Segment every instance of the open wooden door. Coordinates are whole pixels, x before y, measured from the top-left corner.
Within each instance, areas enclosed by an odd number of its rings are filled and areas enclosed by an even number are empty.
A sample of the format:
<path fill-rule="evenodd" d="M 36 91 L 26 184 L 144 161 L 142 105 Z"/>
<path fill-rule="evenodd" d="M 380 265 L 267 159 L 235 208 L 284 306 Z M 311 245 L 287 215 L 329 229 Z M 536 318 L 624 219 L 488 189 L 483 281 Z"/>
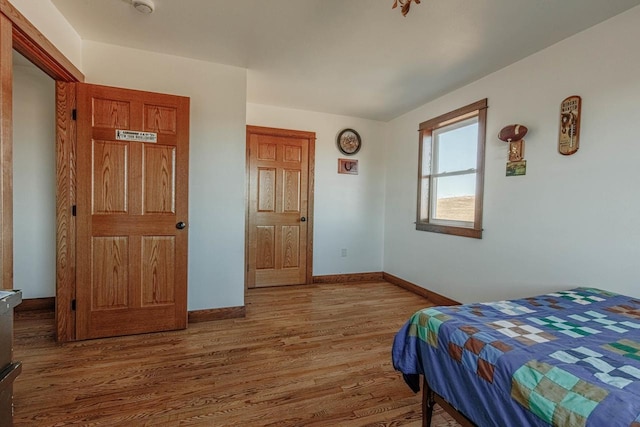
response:
<path fill-rule="evenodd" d="M 77 84 L 77 223 L 76 340 L 186 328 L 187 262 L 189 98 L 86 84 Z"/>
<path fill-rule="evenodd" d="M 248 211 L 247 220 L 247 287 L 306 284 L 312 282 L 313 226 L 313 182 L 315 133 L 309 132 L 251 126 L 247 126 Z"/>

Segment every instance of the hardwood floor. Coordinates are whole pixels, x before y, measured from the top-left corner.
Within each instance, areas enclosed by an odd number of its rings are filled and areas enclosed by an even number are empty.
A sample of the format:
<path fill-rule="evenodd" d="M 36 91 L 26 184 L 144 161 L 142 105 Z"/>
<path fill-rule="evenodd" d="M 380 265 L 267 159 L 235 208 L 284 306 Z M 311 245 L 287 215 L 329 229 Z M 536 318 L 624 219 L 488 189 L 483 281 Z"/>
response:
<path fill-rule="evenodd" d="M 246 318 L 191 324 L 186 331 L 148 334 L 95 340 L 58 345 L 53 342 L 54 326 L 52 313 L 38 314 L 19 313 L 15 323 L 15 359 L 23 362 L 23 372 L 14 384 L 15 406 L 14 426 L 51 426 L 74 425 L 97 426 L 157 426 L 192 425 L 215 426 L 421 426 L 420 396 L 412 393 L 391 366 L 390 351 L 394 334 L 413 312 L 431 304 L 423 298 L 385 282 L 361 284 L 331 284 L 249 290 L 246 302 Z M 453 426 L 458 425 L 437 407 L 433 426 Z"/>

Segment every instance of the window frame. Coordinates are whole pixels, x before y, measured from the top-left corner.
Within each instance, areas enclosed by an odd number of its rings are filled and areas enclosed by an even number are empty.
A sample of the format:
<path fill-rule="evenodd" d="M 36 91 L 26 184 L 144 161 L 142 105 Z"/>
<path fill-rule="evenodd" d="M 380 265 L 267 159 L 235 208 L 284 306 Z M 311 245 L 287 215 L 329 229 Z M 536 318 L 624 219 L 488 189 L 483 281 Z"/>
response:
<path fill-rule="evenodd" d="M 418 184 L 416 223 L 416 230 L 440 233 L 482 239 L 482 230 L 485 149 L 486 141 L 486 120 L 488 103 L 486 98 L 423 122 L 419 126 L 419 149 Z M 433 175 L 432 137 L 435 130 L 467 120 L 477 116 L 478 124 L 477 153 L 475 173 L 476 177 L 474 219 L 472 227 L 466 227 L 462 221 L 436 220 L 432 218 L 432 193 L 434 176 Z M 427 190 L 422 189 L 428 176 Z M 428 165 L 424 165 L 424 161 L 429 161 Z M 423 158 L 428 153 L 428 159 Z M 426 152 L 425 145 L 429 145 Z M 426 166 L 429 173 L 425 173 Z M 425 212 L 426 216 L 421 214 Z"/>

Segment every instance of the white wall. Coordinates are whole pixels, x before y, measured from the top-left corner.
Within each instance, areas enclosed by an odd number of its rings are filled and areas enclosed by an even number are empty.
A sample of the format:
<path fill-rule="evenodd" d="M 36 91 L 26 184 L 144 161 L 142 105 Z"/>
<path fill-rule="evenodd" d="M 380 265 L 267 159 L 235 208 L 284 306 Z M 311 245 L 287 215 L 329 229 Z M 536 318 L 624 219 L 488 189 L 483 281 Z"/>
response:
<path fill-rule="evenodd" d="M 193 310 L 244 305 L 245 137 L 246 73 L 245 69 L 88 41 L 83 41 L 83 68 L 88 83 L 100 84 L 187 96 L 191 98 L 190 127 L 189 221 L 188 309 Z"/>
<path fill-rule="evenodd" d="M 82 41 L 78 34 L 50 0 L 9 0 L 12 5 L 22 14 L 64 55 L 77 67 L 81 70 L 81 61 Z"/>
<path fill-rule="evenodd" d="M 640 155 L 640 142 L 633 131 L 640 118 L 637 102 L 640 97 L 640 56 L 634 42 L 640 38 L 640 6 L 385 124 L 340 116 L 256 105 L 246 105 L 246 70 L 184 58 L 141 51 L 88 41 L 83 42 L 49 1 L 13 0 L 13 4 L 86 74 L 88 82 L 191 96 L 189 310 L 244 305 L 244 175 L 245 123 L 315 131 L 318 137 L 316 149 L 315 275 L 383 270 L 461 301 L 515 297 L 575 285 L 592 285 L 639 296 L 635 265 L 640 256 L 640 208 L 635 171 Z M 486 165 L 484 238 L 479 240 L 415 231 L 417 151 L 417 126 L 419 122 L 488 96 L 489 100 Z M 565 157 L 556 153 L 559 102 L 567 96 L 576 94 L 583 96 L 582 148 L 575 156 Z M 494 137 L 502 126 L 518 121 L 531 129 L 526 139 L 527 176 L 505 178 L 506 146 Z M 351 126 L 362 133 L 364 147 L 358 155 L 361 170 L 358 176 L 335 174 L 338 154 L 333 141 L 338 130 Z M 348 257 L 340 258 L 340 248 L 348 248 Z"/>
<path fill-rule="evenodd" d="M 387 150 L 384 270 L 390 273 L 463 302 L 523 296 L 560 288 L 587 285 L 640 296 L 638 265 L 640 258 L 640 180 L 639 176 L 640 140 L 638 136 L 640 88 L 640 6 L 570 38 L 390 122 Z M 480 240 L 415 231 L 418 142 L 417 126 L 420 122 L 485 97 L 489 103 L 488 116 L 484 210 L 484 238 Z M 580 151 L 568 158 L 557 153 L 558 112 L 560 102 L 570 95 L 580 95 L 583 100 Z M 526 144 L 527 175 L 520 177 L 505 177 L 507 146 L 495 137 L 502 126 L 519 122 L 529 128 Z"/>
<path fill-rule="evenodd" d="M 313 276 L 334 274 L 382 271 L 382 259 L 384 216 L 384 137 L 385 123 L 351 117 L 247 103 L 247 124 L 254 125 L 316 132 L 315 160 L 314 237 L 314 249 Z M 348 157 L 337 151 L 336 136 L 343 128 L 354 128 L 362 137 L 362 149 L 351 158 L 358 159 L 359 175 L 337 174 L 337 159 Z M 347 257 L 341 257 L 343 248 L 347 250 Z"/>
<path fill-rule="evenodd" d="M 55 162 L 55 85 L 52 79 L 34 66 L 29 64 L 14 66 L 13 95 L 13 104 L 14 126 L 13 139 L 14 169 L 13 173 L 14 193 L 14 288 L 23 290 L 23 298 L 34 298 L 51 297 L 55 295 L 55 269 L 56 205 L 55 199 L 56 185 Z"/>

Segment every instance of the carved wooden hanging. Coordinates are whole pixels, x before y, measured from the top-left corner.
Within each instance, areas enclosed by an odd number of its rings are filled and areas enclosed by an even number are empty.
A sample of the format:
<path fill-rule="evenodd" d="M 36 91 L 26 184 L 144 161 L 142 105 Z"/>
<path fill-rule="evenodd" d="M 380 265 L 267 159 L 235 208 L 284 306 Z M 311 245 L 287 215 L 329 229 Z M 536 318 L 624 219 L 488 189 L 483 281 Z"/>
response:
<path fill-rule="evenodd" d="M 580 125 L 581 117 L 581 96 L 571 96 L 562 101 L 560 111 L 560 123 L 558 147 L 559 154 L 567 155 L 571 155 L 577 152 L 579 148 Z"/>

